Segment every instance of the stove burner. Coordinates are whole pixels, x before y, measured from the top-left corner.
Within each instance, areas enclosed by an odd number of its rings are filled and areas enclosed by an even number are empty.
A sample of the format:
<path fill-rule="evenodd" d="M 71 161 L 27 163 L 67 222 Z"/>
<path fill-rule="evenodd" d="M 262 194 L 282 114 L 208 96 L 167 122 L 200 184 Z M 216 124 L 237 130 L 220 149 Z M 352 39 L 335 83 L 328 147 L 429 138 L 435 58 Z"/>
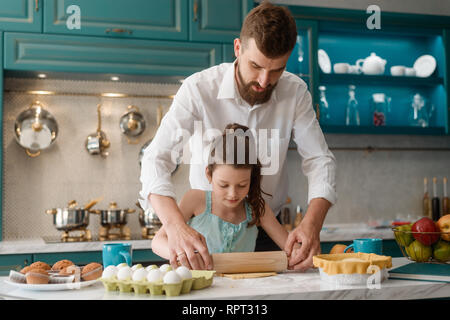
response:
<path fill-rule="evenodd" d="M 142 238 L 145 239 L 153 239 L 156 233 L 160 228 L 161 227 L 142 227 L 141 232 Z"/>
<path fill-rule="evenodd" d="M 91 231 L 85 228 L 78 228 L 80 229 L 75 229 L 68 231 L 63 231 L 62 235 L 61 236 L 61 241 L 64 242 L 75 242 L 90 241 L 92 240 Z"/>
<path fill-rule="evenodd" d="M 130 228 L 125 225 L 114 225 L 110 226 L 101 226 L 99 232 L 99 240 L 103 241 L 106 240 L 131 240 L 131 233 Z"/>

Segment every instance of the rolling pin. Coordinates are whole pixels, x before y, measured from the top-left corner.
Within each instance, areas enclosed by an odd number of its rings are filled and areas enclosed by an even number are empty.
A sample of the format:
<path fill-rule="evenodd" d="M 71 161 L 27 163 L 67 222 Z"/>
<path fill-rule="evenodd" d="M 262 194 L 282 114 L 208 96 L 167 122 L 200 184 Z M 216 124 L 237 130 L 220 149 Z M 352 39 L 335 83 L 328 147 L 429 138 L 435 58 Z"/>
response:
<path fill-rule="evenodd" d="M 219 274 L 226 273 L 240 273 L 263 272 L 281 272 L 286 270 L 288 266 L 288 261 L 286 253 L 283 251 L 263 251 L 261 252 L 246 252 L 222 253 L 212 254 L 212 258 L 214 266 L 214 270 Z"/>

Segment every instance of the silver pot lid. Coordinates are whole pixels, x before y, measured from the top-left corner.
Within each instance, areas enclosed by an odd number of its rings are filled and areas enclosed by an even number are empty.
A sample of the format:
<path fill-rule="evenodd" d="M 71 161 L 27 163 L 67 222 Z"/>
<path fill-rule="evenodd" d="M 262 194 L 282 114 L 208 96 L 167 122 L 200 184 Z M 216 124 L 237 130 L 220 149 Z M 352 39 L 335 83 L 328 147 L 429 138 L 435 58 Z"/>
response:
<path fill-rule="evenodd" d="M 48 148 L 56 139 L 58 132 L 58 126 L 56 120 L 51 113 L 44 109 L 40 102 L 36 101 L 30 107 L 19 114 L 15 122 L 15 137 L 18 144 L 25 148 L 34 152 Z"/>
<path fill-rule="evenodd" d="M 128 136 L 135 137 L 143 133 L 146 127 L 146 123 L 144 118 L 142 114 L 136 106 L 131 105 L 127 107 L 129 111 L 124 114 L 120 119 L 120 123 L 119 123 L 122 133 Z"/>

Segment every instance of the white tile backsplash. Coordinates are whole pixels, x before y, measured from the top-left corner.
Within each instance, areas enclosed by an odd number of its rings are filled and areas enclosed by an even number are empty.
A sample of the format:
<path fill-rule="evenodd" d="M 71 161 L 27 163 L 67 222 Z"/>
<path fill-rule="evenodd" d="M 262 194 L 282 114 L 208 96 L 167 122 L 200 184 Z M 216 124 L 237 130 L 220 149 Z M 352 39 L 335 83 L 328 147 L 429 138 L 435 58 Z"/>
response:
<path fill-rule="evenodd" d="M 46 209 L 65 206 L 72 198 L 83 204 L 102 195 L 105 199 L 93 208 L 107 208 L 110 201 L 116 201 L 120 207 L 134 208 L 140 190 L 138 157 L 141 146 L 154 135 L 156 128 L 156 109 L 161 103 L 166 113 L 171 103 L 171 99 L 135 98 L 106 98 L 78 95 L 55 95 L 38 97 L 24 93 L 12 92 L 7 90 L 44 90 L 83 93 L 120 92 L 138 95 L 174 95 L 180 85 L 166 84 L 55 80 L 39 80 L 6 78 L 5 83 L 3 118 L 3 240 L 16 240 L 48 236 L 58 236 L 59 232 L 52 226 L 52 217 L 45 214 Z M 327 215 L 326 223 L 366 222 L 370 217 L 392 219 L 399 214 L 420 215 L 424 176 L 439 178 L 439 196 L 442 192 L 442 176 L 450 177 L 450 151 L 379 151 L 373 152 L 342 150 L 332 148 L 377 146 L 394 147 L 427 147 L 450 148 L 450 137 L 389 136 L 325 135 L 327 140 L 337 160 L 337 179 L 338 202 Z M 38 98 L 58 121 L 59 135 L 55 143 L 36 158 L 30 158 L 16 142 L 14 136 L 14 122 L 18 114 Z M 119 127 L 119 120 L 129 104 L 138 105 L 147 122 L 147 128 L 138 144 L 128 144 Z M 288 166 L 291 173 L 289 184 L 293 210 L 299 203 L 305 210 L 307 198 L 307 180 L 301 172 L 301 158 L 295 150 L 289 150 L 288 155 Z M 110 154 L 106 159 L 88 154 L 84 146 L 86 136 L 97 129 L 96 105 L 102 103 L 102 128 L 111 142 Z M 189 168 L 182 164 L 172 177 L 178 201 L 189 188 Z M 128 224 L 133 234 L 140 234 L 138 213 L 129 215 Z M 100 225 L 98 216 L 91 215 L 89 229 L 96 236 Z"/>

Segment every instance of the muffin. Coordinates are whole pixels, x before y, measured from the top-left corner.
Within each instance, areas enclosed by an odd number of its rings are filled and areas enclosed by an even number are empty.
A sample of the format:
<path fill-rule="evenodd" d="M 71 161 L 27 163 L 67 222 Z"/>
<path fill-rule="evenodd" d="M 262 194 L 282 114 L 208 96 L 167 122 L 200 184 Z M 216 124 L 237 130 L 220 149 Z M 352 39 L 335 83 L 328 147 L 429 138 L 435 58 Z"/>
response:
<path fill-rule="evenodd" d="M 51 270 L 51 266 L 46 263 L 41 261 L 38 261 L 33 263 L 29 266 L 32 267 L 34 269 L 38 269 Z"/>
<path fill-rule="evenodd" d="M 71 265 L 66 266 L 60 270 L 58 274 L 62 276 L 67 276 L 74 275 L 79 267 L 78 267 L 73 264 Z"/>
<path fill-rule="evenodd" d="M 30 270 L 26 273 L 26 283 L 29 284 L 48 284 L 49 280 L 49 276 L 48 272 L 44 269 L 35 268 Z"/>
<path fill-rule="evenodd" d="M 102 275 L 103 268 L 101 264 L 93 262 L 92 262 L 83 267 L 81 274 L 82 279 L 86 281 L 93 280 L 100 278 Z"/>
<path fill-rule="evenodd" d="M 32 265 L 28 266 L 27 266 L 20 270 L 20 273 L 25 274 L 29 271 L 33 269 L 34 268 L 30 266 Z"/>
<path fill-rule="evenodd" d="M 75 265 L 74 264 L 72 261 L 63 259 L 59 261 L 54 264 L 53 265 L 51 269 L 54 271 L 60 271 L 66 267 L 67 267 L 71 265 Z"/>

